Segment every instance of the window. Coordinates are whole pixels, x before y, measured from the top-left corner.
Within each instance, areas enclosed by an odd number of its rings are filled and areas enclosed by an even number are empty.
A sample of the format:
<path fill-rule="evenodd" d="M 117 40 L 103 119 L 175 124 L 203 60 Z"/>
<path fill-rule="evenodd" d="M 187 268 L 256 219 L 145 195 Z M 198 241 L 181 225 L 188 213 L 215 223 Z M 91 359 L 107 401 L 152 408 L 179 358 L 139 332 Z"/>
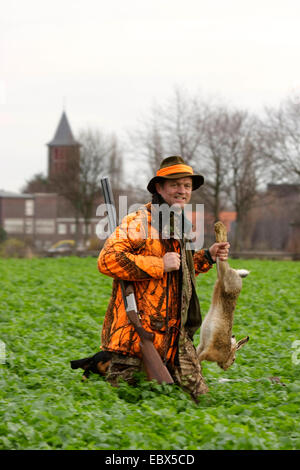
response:
<path fill-rule="evenodd" d="M 55 232 L 55 220 L 53 219 L 36 219 L 36 233 L 39 234 L 54 234 Z"/>
<path fill-rule="evenodd" d="M 67 227 L 65 223 L 58 223 L 58 226 L 57 233 L 61 235 L 65 235 L 67 232 Z"/>
<path fill-rule="evenodd" d="M 25 216 L 33 216 L 34 214 L 34 200 L 25 200 Z"/>
<path fill-rule="evenodd" d="M 86 227 L 84 223 L 82 226 L 82 234 L 85 235 L 86 233 Z M 91 234 L 91 224 L 88 224 L 87 227 L 87 234 Z"/>
<path fill-rule="evenodd" d="M 70 232 L 71 234 L 75 234 L 76 232 L 76 224 L 72 224 L 74 223 L 70 224 Z"/>
<path fill-rule="evenodd" d="M 17 233 L 23 233 L 24 230 L 23 219 L 4 219 L 4 229 L 8 234 Z"/>

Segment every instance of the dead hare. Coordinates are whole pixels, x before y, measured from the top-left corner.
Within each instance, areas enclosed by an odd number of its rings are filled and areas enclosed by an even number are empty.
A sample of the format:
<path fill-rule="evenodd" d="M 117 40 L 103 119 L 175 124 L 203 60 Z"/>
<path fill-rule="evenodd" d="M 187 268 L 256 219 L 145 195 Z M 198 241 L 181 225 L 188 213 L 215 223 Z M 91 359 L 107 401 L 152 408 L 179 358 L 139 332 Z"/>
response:
<path fill-rule="evenodd" d="M 248 275 L 249 271 L 241 269 L 236 270 L 229 267 L 228 262 L 217 259 L 217 270 L 218 276 L 215 284 L 210 308 L 201 326 L 200 335 L 200 343 L 197 349 L 198 358 L 200 362 L 205 361 L 217 362 L 218 366 L 225 370 L 229 368 L 234 362 L 236 357 L 235 353 L 249 341 L 249 335 L 237 342 L 232 333 L 234 314 L 236 303 L 242 287 L 242 279 Z M 216 242 L 222 242 L 227 241 L 227 233 L 226 228 L 223 223 L 219 221 L 215 225 Z"/>

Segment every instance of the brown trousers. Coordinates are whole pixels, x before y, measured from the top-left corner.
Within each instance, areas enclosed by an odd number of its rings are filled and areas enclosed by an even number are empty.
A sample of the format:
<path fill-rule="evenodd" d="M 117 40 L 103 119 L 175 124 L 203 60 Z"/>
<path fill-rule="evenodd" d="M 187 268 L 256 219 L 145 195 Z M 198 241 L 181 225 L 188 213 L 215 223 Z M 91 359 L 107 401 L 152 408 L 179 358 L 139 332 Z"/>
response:
<path fill-rule="evenodd" d="M 178 365 L 173 366 L 170 372 L 175 383 L 181 387 L 191 395 L 193 399 L 197 399 L 199 395 L 207 393 L 208 389 L 202 376 L 201 366 L 198 360 L 195 348 L 192 341 L 189 337 L 184 329 L 180 332 L 178 347 Z M 142 362 L 139 358 L 113 353 L 111 363 L 107 371 L 106 378 L 113 386 L 118 386 L 119 379 L 121 379 L 127 382 L 131 385 L 136 385 L 134 374 L 143 370 Z"/>

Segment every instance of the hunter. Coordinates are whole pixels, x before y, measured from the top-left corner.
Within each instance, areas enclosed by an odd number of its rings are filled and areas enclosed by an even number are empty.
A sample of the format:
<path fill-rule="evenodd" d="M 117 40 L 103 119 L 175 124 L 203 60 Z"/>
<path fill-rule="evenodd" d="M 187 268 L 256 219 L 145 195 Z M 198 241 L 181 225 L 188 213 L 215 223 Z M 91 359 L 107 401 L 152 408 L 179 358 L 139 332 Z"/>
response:
<path fill-rule="evenodd" d="M 154 334 L 154 346 L 168 369 L 175 383 L 182 387 L 195 399 L 208 391 L 202 373 L 192 338 L 201 325 L 201 315 L 199 302 L 196 292 L 196 275 L 210 271 L 218 256 L 221 260 L 228 260 L 229 243 L 215 243 L 208 249 L 201 249 L 195 252 L 189 248 L 188 234 L 191 229 L 191 225 L 184 216 L 183 211 L 185 205 L 189 203 L 193 191 L 199 188 L 204 182 L 203 176 L 195 173 L 191 167 L 179 156 L 172 156 L 163 160 L 157 173 L 149 182 L 147 188 L 152 195 L 152 200 L 135 212 L 128 214 L 106 241 L 98 259 L 98 270 L 114 279 L 111 299 L 105 317 L 102 330 L 102 350 L 112 352 L 112 358 L 105 377 L 112 385 L 117 386 L 120 378 L 133 385 L 135 381 L 135 372 L 143 370 L 139 345 L 139 337 L 133 326 L 128 320 L 123 301 L 119 280 L 133 281 L 136 302 L 143 327 Z M 157 224 L 162 203 L 177 209 L 165 222 L 163 216 Z M 179 219 L 183 224 L 178 224 Z"/>

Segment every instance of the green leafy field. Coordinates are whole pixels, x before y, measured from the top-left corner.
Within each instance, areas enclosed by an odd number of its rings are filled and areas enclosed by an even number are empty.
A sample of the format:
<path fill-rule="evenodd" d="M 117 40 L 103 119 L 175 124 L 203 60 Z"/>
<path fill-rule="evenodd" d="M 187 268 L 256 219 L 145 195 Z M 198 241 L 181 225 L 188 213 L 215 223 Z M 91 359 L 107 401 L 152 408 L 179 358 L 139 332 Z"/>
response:
<path fill-rule="evenodd" d="M 6 343 L 6 363 L 0 366 L 0 400 L 1 406 L 0 433 L 0 449 L 168 449 L 300 449 L 300 354 L 293 347 L 293 342 L 300 339 L 299 310 L 300 263 L 283 261 L 233 260 L 231 266 L 249 269 L 252 273 L 245 279 L 236 310 L 234 332 L 237 339 L 248 334 L 251 340 L 237 355 L 236 363 L 225 373 L 213 363 L 203 363 L 203 373 L 210 390 L 196 405 L 180 388 L 165 385 L 160 386 L 142 380 L 136 389 L 124 384 L 119 388 L 114 388 L 97 375 L 92 375 L 88 381 L 81 382 L 81 370 L 72 370 L 68 361 L 98 352 L 101 326 L 111 292 L 111 280 L 97 272 L 96 258 L 59 258 L 61 259 L 0 260 L 0 339 Z M 198 277 L 198 292 L 203 314 L 207 313 L 216 273 L 215 269 Z M 279 376 L 279 383 L 269 380 Z"/>

